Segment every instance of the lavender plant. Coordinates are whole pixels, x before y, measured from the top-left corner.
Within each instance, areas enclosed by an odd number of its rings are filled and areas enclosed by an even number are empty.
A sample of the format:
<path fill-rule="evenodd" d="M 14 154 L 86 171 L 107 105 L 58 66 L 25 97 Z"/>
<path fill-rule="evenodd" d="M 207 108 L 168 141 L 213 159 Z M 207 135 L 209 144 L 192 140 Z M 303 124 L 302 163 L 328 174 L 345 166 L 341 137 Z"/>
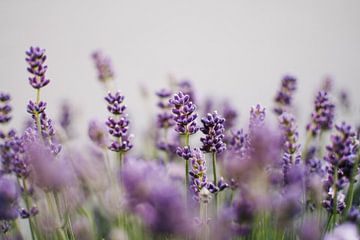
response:
<path fill-rule="evenodd" d="M 189 80 L 176 81 L 170 90 L 163 89 L 157 92 L 157 112 L 148 122 L 153 135 L 138 137 L 153 147 L 150 154 L 138 144 L 137 152 L 131 151 L 133 143 L 124 95 L 115 89 L 115 76 L 110 58 L 98 51 L 93 54 L 98 80 L 107 87 L 108 93 L 105 98 L 109 115 L 106 122 L 91 120 L 87 130 L 88 140 L 93 144 L 81 143 L 83 139 L 71 133 L 78 130 L 71 100 L 61 107 L 58 121 L 54 122 L 48 116 L 48 103 L 39 95 L 50 82 L 47 76 L 46 54 L 44 49 L 32 46 L 26 53 L 30 86 L 35 89 L 35 99 L 29 101 L 26 111 L 33 117 L 25 130 L 13 128 L 12 117 L 18 118 L 11 110 L 19 107 L 12 104 L 10 94 L 0 91 L 0 239 L 63 240 L 88 239 L 267 239 L 359 239 L 360 220 L 359 145 L 359 128 L 343 121 L 344 115 L 335 115 L 335 107 L 342 107 L 331 100 L 329 93 L 339 92 L 333 84 L 326 83 L 316 97 L 310 123 L 302 132 L 298 115 L 302 113 L 295 108 L 294 94 L 297 87 L 297 80 L 290 76 L 285 76 L 276 95 L 274 114 L 277 119 L 276 125 L 271 122 L 263 105 L 257 104 L 241 116 L 249 114 L 249 124 L 238 123 L 235 102 L 212 99 L 204 106 L 197 107 L 193 102 L 200 103 L 202 99 Z M 196 122 L 198 112 L 204 113 L 200 127 Z M 345 101 L 346 108 L 353 109 L 355 102 Z M 185 175 L 183 164 L 175 154 L 185 160 Z M 303 135 L 308 135 L 308 140 L 302 141 Z M 320 151 L 326 146 L 325 155 Z M 342 122 L 334 127 L 334 122 Z M 212 112 L 215 107 L 220 110 Z"/>

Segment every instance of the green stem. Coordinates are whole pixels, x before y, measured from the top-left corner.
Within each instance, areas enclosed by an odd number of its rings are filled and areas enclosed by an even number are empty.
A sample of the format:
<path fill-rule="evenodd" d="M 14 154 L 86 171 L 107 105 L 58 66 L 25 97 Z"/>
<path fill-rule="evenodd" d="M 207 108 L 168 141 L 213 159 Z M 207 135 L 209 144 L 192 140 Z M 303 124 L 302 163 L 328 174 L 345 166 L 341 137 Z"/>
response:
<path fill-rule="evenodd" d="M 216 152 L 212 152 L 212 159 L 213 175 L 214 183 L 217 187 L 217 181 L 216 164 Z M 217 215 L 218 205 L 218 195 L 216 192 L 214 197 L 215 205 L 215 216 Z"/>
<path fill-rule="evenodd" d="M 303 150 L 302 154 L 304 163 L 306 160 L 306 159 L 308 152 L 308 147 L 312 139 L 312 135 L 310 131 L 308 131 L 305 143 L 303 149 Z"/>
<path fill-rule="evenodd" d="M 22 179 L 24 191 L 24 199 L 27 210 L 28 211 L 30 211 L 30 200 L 28 194 L 28 188 L 26 182 L 26 180 L 24 179 Z M 37 239 L 34 232 L 34 228 L 33 223 L 31 219 L 31 217 L 28 218 L 29 222 L 29 225 L 32 239 L 34 240 Z"/>
<path fill-rule="evenodd" d="M 185 182 L 186 192 L 187 192 L 189 184 L 189 161 L 187 160 L 185 160 Z M 190 137 L 189 133 L 186 133 L 185 136 L 185 146 L 189 147 L 189 137 Z"/>
<path fill-rule="evenodd" d="M 354 185 L 355 179 L 358 169 L 360 157 L 360 155 L 358 155 L 355 160 L 354 167 L 353 165 L 350 181 L 350 183 L 346 199 L 346 207 L 344 213 L 344 217 L 346 217 L 347 216 L 350 209 L 352 205 L 354 192 Z"/>

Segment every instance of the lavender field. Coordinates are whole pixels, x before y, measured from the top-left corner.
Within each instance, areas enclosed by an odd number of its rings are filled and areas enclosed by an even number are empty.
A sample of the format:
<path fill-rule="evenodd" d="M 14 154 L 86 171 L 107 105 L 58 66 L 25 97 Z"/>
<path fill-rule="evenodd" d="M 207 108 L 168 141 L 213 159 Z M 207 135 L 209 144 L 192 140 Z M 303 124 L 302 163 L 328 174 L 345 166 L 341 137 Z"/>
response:
<path fill-rule="evenodd" d="M 316 93 L 306 129 L 299 128 L 293 99 L 297 89 L 298 82 L 295 76 L 285 75 L 280 82 L 271 107 L 265 107 L 256 103 L 249 111 L 247 124 L 239 125 L 237 119 L 239 115 L 233 103 L 216 102 L 211 97 L 202 102 L 197 99 L 197 93 L 189 80 L 174 80 L 154 93 L 157 98 L 157 110 L 149 121 L 149 129 L 140 136 L 147 143 L 140 155 L 132 152 L 133 145 L 132 124 L 137 119 L 128 117 L 126 93 L 117 88 L 111 59 L 100 51 L 95 51 L 91 56 L 99 83 L 105 88 L 103 101 L 109 117 L 100 121 L 89 121 L 87 136 L 91 143 L 79 147 L 72 146 L 74 113 L 69 103 L 63 105 L 58 120 L 48 115 L 48 105 L 41 95 L 52 82 L 48 77 L 47 54 L 44 48 L 30 47 L 24 54 L 28 77 L 28 89 L 33 92 L 34 98 L 29 99 L 26 110 L 29 118 L 22 130 L 14 130 L 12 123 L 12 94 L 4 91 L 0 93 L 1 153 L 0 200 L 1 239 L 10 239 L 195 239 L 358 239 L 360 187 L 358 182 L 359 168 L 359 126 L 354 126 L 334 116 L 336 111 L 345 111 L 351 107 L 347 93 L 343 92 L 337 97 L 332 79 L 326 79 Z M 266 119 L 273 114 L 277 119 L 274 124 Z M 303 142 L 298 139 L 301 131 L 306 137 Z"/>

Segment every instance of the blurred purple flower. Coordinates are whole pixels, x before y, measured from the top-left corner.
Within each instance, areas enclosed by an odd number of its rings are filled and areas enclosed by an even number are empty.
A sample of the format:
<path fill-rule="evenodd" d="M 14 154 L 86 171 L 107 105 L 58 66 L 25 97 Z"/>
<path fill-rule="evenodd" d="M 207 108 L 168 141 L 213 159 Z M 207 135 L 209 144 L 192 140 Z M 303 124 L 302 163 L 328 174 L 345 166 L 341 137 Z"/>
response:
<path fill-rule="evenodd" d="M 10 121 L 12 117 L 11 117 L 10 113 L 12 110 L 11 105 L 10 107 L 9 103 L 11 99 L 10 95 L 6 93 L 2 92 L 0 92 L 0 124 L 2 124 L 6 123 Z"/>
<path fill-rule="evenodd" d="M 320 91 L 316 97 L 314 104 L 315 106 L 314 112 L 311 115 L 311 121 L 312 122 L 307 125 L 307 131 L 308 131 L 313 135 L 311 136 L 316 136 L 322 131 L 324 131 L 332 129 L 333 125 L 335 106 L 335 105 L 330 102 L 329 96 L 327 92 L 321 91 Z"/>
<path fill-rule="evenodd" d="M 281 115 L 284 111 L 288 111 L 292 104 L 292 101 L 293 95 L 297 87 L 297 81 L 295 77 L 288 75 L 283 77 L 280 90 L 278 92 L 275 98 L 275 102 L 277 106 L 274 108 L 274 112 L 278 115 Z"/>
<path fill-rule="evenodd" d="M 97 50 L 92 54 L 92 58 L 95 64 L 97 71 L 99 81 L 104 82 L 105 82 L 114 78 L 114 74 L 112 65 L 111 60 L 111 59 L 103 55 L 103 54 L 101 51 Z"/>
<path fill-rule="evenodd" d="M 2 177 L 0 177 L 0 220 L 12 220 L 18 217 L 18 199 L 20 195 L 20 190 L 18 185 L 13 181 L 9 179 Z"/>
<path fill-rule="evenodd" d="M 100 122 L 93 120 L 91 121 L 90 121 L 88 129 L 88 135 L 92 142 L 94 143 L 101 148 L 105 148 L 108 144 L 108 135 L 106 129 L 106 125 Z"/>

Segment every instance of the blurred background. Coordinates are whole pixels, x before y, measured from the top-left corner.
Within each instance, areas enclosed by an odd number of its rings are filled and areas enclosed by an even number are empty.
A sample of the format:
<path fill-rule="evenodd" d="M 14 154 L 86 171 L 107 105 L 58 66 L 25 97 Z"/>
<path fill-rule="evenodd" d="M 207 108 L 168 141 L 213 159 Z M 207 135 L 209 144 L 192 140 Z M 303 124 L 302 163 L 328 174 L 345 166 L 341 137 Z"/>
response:
<path fill-rule="evenodd" d="M 99 49 L 112 58 L 117 84 L 126 97 L 136 141 L 141 137 L 142 132 L 156 114 L 154 91 L 168 85 L 169 74 L 177 79 L 188 79 L 192 81 L 200 101 L 210 96 L 220 100 L 227 98 L 240 112 L 240 124 L 246 124 L 249 108 L 257 103 L 264 104 L 270 113 L 273 106 L 272 102 L 284 73 L 298 77 L 298 91 L 295 97 L 301 131 L 309 118 L 315 94 L 325 77 L 331 77 L 334 81 L 335 94 L 344 89 L 349 92 L 350 100 L 353 104 L 351 122 L 356 123 L 360 121 L 359 93 L 360 87 L 360 1 L 323 1 L 251 1 L 229 0 L 223 1 L 203 0 L 191 1 L 187 0 L 117 1 L 23 1 L 1 0 L 0 8 L 0 89 L 12 93 L 14 110 L 13 117 L 15 126 L 21 128 L 25 120 L 27 101 L 35 98 L 34 90 L 28 85 L 25 57 L 25 51 L 32 45 L 45 48 L 48 56 L 48 73 L 51 83 L 41 91 L 42 97 L 48 104 L 48 114 L 56 120 L 61 102 L 66 99 L 74 105 L 78 116 L 76 132 L 85 136 L 89 119 L 105 120 L 107 114 L 103 98 L 106 92 L 101 83 L 97 81 L 96 72 L 91 57 L 92 51 Z M 347 118 L 346 113 L 337 112 L 337 122 Z M 142 97 L 144 90 L 150 95 L 147 100 Z"/>

